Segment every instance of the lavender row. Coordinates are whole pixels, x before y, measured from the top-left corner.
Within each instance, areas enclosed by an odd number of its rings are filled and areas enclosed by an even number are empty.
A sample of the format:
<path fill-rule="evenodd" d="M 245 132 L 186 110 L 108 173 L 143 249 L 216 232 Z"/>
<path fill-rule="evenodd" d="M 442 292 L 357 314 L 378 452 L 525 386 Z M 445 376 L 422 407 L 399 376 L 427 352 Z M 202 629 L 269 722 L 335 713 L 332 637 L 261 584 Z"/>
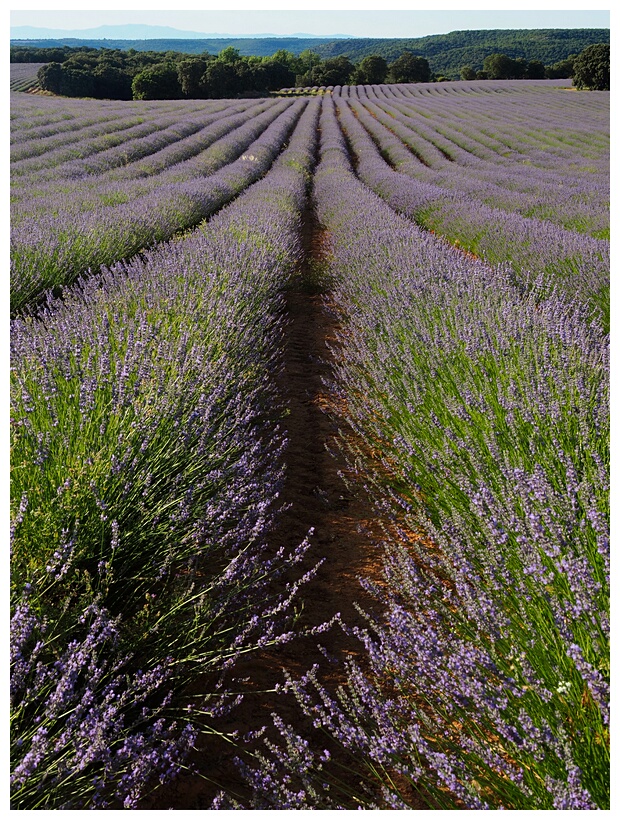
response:
<path fill-rule="evenodd" d="M 172 101 L 136 102 L 91 100 L 63 98 L 61 107 L 56 97 L 13 94 L 11 98 L 11 143 L 17 143 L 40 137 L 46 137 L 75 127 L 79 130 L 94 124 L 128 116 L 129 112 L 143 117 L 175 110 L 180 114 L 194 107 L 186 102 Z"/>
<path fill-rule="evenodd" d="M 54 179 L 55 170 L 47 182 L 40 172 L 22 180 L 18 178 L 12 184 L 12 225 L 18 224 L 21 220 L 49 214 L 50 203 L 57 202 L 56 210 L 76 213 L 109 207 L 154 193 L 163 183 L 186 181 L 209 175 L 237 157 L 287 106 L 270 101 L 262 101 L 245 111 L 234 113 L 226 110 L 207 127 L 188 137 L 177 140 L 162 149 L 157 132 L 140 147 L 141 149 L 129 164 L 123 164 L 124 146 L 116 148 L 102 161 L 97 156 L 93 160 L 103 168 L 103 173 L 90 173 L 93 169 L 91 160 L 75 160 L 63 169 L 72 178 Z"/>
<path fill-rule="evenodd" d="M 443 139 L 428 122 L 442 114 L 440 129 L 445 131 L 445 121 L 462 119 L 465 106 L 454 103 L 445 112 L 437 111 L 435 105 L 429 105 L 424 117 L 415 111 L 416 120 L 402 114 L 402 106 L 395 107 L 376 101 L 364 101 L 368 113 L 356 103 L 352 103 L 367 128 L 381 145 L 386 144 L 386 157 L 413 177 L 474 196 L 489 205 L 529 216 L 539 216 L 571 229 L 602 235 L 609 227 L 608 137 L 604 133 L 605 124 L 599 117 L 587 135 L 591 143 L 599 129 L 605 144 L 594 148 L 595 167 L 589 157 L 585 172 L 578 167 L 584 163 L 583 151 L 563 150 L 561 165 L 558 169 L 551 150 L 533 152 L 528 146 L 514 141 L 516 125 L 511 132 L 511 147 L 489 159 L 483 160 Z M 566 109 L 556 125 L 567 147 L 570 137 L 567 133 L 571 115 Z M 491 100 L 485 107 L 502 121 L 507 115 L 508 107 Z M 431 169 L 413 164 L 409 150 Z M 572 111 L 572 118 L 579 120 L 585 115 L 583 109 Z M 524 106 L 530 98 L 518 95 L 515 104 Z M 443 154 L 441 161 L 433 157 L 432 150 Z M 482 126 L 478 117 L 474 127 L 479 131 Z M 499 126 L 495 124 L 491 133 L 496 134 Z M 543 167 L 535 158 L 539 153 Z M 400 138 L 407 148 L 397 143 Z M 600 112 L 605 116 L 604 106 Z"/>
<path fill-rule="evenodd" d="M 574 307 L 555 296 L 538 303 L 515 288 L 503 269 L 467 258 L 398 216 L 354 177 L 331 101 L 325 100 L 321 125 L 321 154 L 314 191 L 319 219 L 331 236 L 329 267 L 343 321 L 335 383 L 356 438 L 342 438 L 352 466 L 374 495 L 382 516 L 392 518 L 395 535 L 387 536 L 383 584 L 366 584 L 384 607 L 358 635 L 366 647 L 365 667 L 349 662 L 347 683 L 336 698 L 320 686 L 314 671 L 287 684 L 311 719 L 367 766 L 369 778 L 382 792 L 373 799 L 358 794 L 362 808 L 416 808 L 418 792 L 430 807 L 481 809 L 604 809 L 609 807 L 609 362 L 607 338 Z M 255 807 L 338 808 L 339 785 L 325 755 L 280 722 L 282 747 L 269 746 L 248 777 L 255 790 Z M 302 749 L 296 772 L 286 765 L 286 747 Z"/>
<path fill-rule="evenodd" d="M 491 263 L 510 262 L 520 288 L 536 291 L 539 297 L 556 288 L 567 296 L 589 304 L 594 315 L 598 315 L 607 326 L 609 321 L 609 243 L 577 233 L 563 230 L 548 222 L 523 217 L 487 206 L 459 192 L 449 192 L 440 186 L 414 181 L 389 167 L 361 123 L 362 119 L 353 116 L 356 109 L 337 99 L 337 109 L 356 158 L 358 175 L 369 187 L 384 198 L 391 207 L 470 252 L 483 257 Z"/>
<path fill-rule="evenodd" d="M 430 104 L 424 105 L 426 116 L 445 128 L 448 138 L 458 143 L 462 135 L 471 139 L 475 154 L 485 146 L 500 154 L 509 142 L 522 140 L 527 145 L 570 149 L 574 145 L 579 147 L 579 157 L 587 156 L 599 139 L 597 135 L 598 126 L 608 122 L 603 99 L 598 99 L 595 105 L 574 95 L 570 89 L 554 87 L 544 83 L 512 87 L 511 92 L 493 100 L 479 93 L 469 94 L 467 100 L 462 97 L 469 84 L 452 84 L 442 97 L 435 97 Z M 391 104 L 410 116 L 421 108 L 420 101 L 412 99 L 396 89 Z M 562 130 L 558 121 L 564 124 L 571 109 L 588 118 L 577 118 L 571 122 L 570 131 Z M 592 128 L 595 119 L 599 119 L 593 135 Z M 527 118 L 523 114 L 527 98 Z M 489 139 L 480 143 L 481 135 Z M 494 129 L 492 134 L 486 133 L 488 128 Z"/>
<path fill-rule="evenodd" d="M 39 186 L 48 183 L 65 186 L 68 180 L 87 181 L 87 176 L 95 174 L 102 178 L 98 182 L 113 178 L 115 169 L 122 165 L 121 177 L 129 177 L 145 173 L 136 169 L 136 163 L 173 145 L 180 143 L 194 136 L 191 149 L 181 155 L 182 160 L 189 158 L 229 131 L 243 124 L 269 107 L 269 102 L 262 105 L 234 103 L 217 111 L 201 112 L 200 107 L 188 114 L 180 121 L 177 113 L 162 113 L 145 124 L 140 124 L 131 130 L 113 137 L 109 129 L 104 132 L 104 136 L 90 140 L 81 140 L 69 147 L 47 152 L 40 158 L 12 163 L 11 170 L 14 187 L 18 189 L 26 184 Z"/>
<path fill-rule="evenodd" d="M 254 101 L 250 106 L 235 103 L 214 114 L 200 115 L 199 111 L 187 113 L 180 124 L 178 117 L 170 119 L 162 111 L 150 127 L 151 134 L 135 140 L 128 139 L 106 149 L 105 145 L 91 157 L 86 149 L 84 158 L 73 158 L 57 167 L 50 161 L 49 165 L 24 176 L 16 174 L 12 180 L 15 219 L 28 212 L 29 203 L 33 211 L 41 207 L 40 202 L 63 194 L 67 206 L 78 196 L 87 208 L 91 201 L 97 203 L 96 192 L 101 192 L 101 200 L 115 188 L 114 183 L 121 180 L 136 179 L 159 173 L 171 166 L 197 157 L 215 142 L 275 105 L 271 101 L 263 101 L 257 105 Z M 34 203 L 30 202 L 27 192 L 34 187 L 36 195 Z M 169 135 L 161 134 L 162 128 L 158 123 L 170 128 Z M 189 136 L 179 133 L 180 126 Z M 151 188 L 158 183 L 151 179 Z"/>
<path fill-rule="evenodd" d="M 38 79 L 37 74 L 38 70 L 44 63 L 17 64 L 11 63 L 10 70 L 10 90 L 16 92 L 24 92 L 29 90 L 38 86 Z"/>
<path fill-rule="evenodd" d="M 136 112 L 122 114 L 117 110 L 111 110 L 97 116 L 87 116 L 81 119 L 71 118 L 35 129 L 31 128 L 25 132 L 20 132 L 14 125 L 11 143 L 11 162 L 15 164 L 22 160 L 38 156 L 57 149 L 92 138 L 142 125 L 157 127 L 157 123 L 145 121 L 145 117 Z"/>
<path fill-rule="evenodd" d="M 507 174 L 508 159 L 499 153 L 492 163 L 483 163 L 469 152 L 462 150 L 457 151 L 455 145 L 441 137 L 428 121 L 429 115 L 416 112 L 416 119 L 412 119 L 412 115 L 403 116 L 401 106 L 389 105 L 379 99 L 369 101 L 359 94 L 359 103 L 355 95 L 351 103 L 357 115 L 384 151 L 387 159 L 412 177 L 442 185 L 450 189 L 464 189 L 470 194 L 479 194 L 487 198 L 492 194 L 497 198 L 503 195 L 505 207 L 516 208 L 522 204 L 522 198 L 510 193 L 515 185 L 516 192 L 539 191 L 545 180 L 540 179 L 528 186 L 522 174 L 514 179 L 510 174 L 503 187 L 498 180 L 503 181 Z M 414 163 L 416 156 L 423 165 Z M 480 183 L 481 176 L 484 180 L 484 187 Z"/>
<path fill-rule="evenodd" d="M 604 97 L 593 110 L 582 97 L 567 94 L 566 90 L 539 89 L 538 96 L 528 87 L 525 91 L 506 94 L 481 104 L 475 100 L 452 100 L 442 105 L 435 104 L 425 107 L 425 120 L 444 130 L 449 126 L 453 134 L 466 134 L 475 141 L 482 132 L 489 146 L 494 147 L 495 157 L 474 162 L 476 173 L 485 175 L 485 180 L 507 188 L 527 186 L 549 189 L 555 200 L 564 193 L 563 188 L 608 185 L 609 137 L 609 111 Z M 415 109 L 397 106 L 410 116 Z"/>
<path fill-rule="evenodd" d="M 164 132 L 174 126 L 178 128 L 181 124 L 177 113 L 173 112 L 146 121 L 140 116 L 119 117 L 80 129 L 75 127 L 66 133 L 31 139 L 14 146 L 11 151 L 11 175 L 15 177 L 45 169 L 54 169 L 56 174 L 60 175 L 59 165 L 113 149 L 118 145 L 146 137 L 153 132 Z M 190 118 L 195 122 L 202 122 L 204 126 L 218 117 L 219 111 L 202 111 L 197 107 Z M 188 121 L 183 120 L 183 126 Z"/>
<path fill-rule="evenodd" d="M 261 115 L 272 109 L 273 105 L 271 101 L 254 101 L 248 102 L 235 102 L 227 106 L 210 119 L 210 125 L 190 136 L 179 139 L 165 146 L 146 147 L 141 156 L 132 157 L 128 164 L 115 162 L 103 167 L 99 177 L 105 189 L 108 185 L 124 181 L 152 177 L 180 166 L 184 172 L 184 178 L 188 179 L 195 174 L 207 175 L 217 167 L 210 156 L 205 153 L 209 147 L 233 131 L 246 126 Z M 192 174 L 192 164 L 200 163 Z M 207 165 L 201 162 L 207 157 Z M 279 111 L 274 108 L 272 113 Z M 187 115 L 186 120 L 192 117 Z"/>
<path fill-rule="evenodd" d="M 458 139 L 458 135 L 467 135 L 476 142 L 482 134 L 488 147 L 493 149 L 495 156 L 491 155 L 492 163 L 510 167 L 516 161 L 527 159 L 534 164 L 536 160 L 537 148 L 544 148 L 541 154 L 544 169 L 552 175 L 564 171 L 569 178 L 575 169 L 566 166 L 573 157 L 578 161 L 602 156 L 604 160 L 608 153 L 608 108 L 602 98 L 593 112 L 582 98 L 569 97 L 557 102 L 558 93 L 549 91 L 538 100 L 528 88 L 526 92 L 508 94 L 481 102 L 464 94 L 444 103 L 436 100 L 415 104 L 396 99 L 387 100 L 379 96 L 371 101 L 378 116 L 384 111 L 382 121 L 389 124 L 386 114 L 411 127 L 425 126 L 430 137 L 440 135 L 439 128 Z M 459 151 L 457 144 L 450 138 L 443 144 L 457 152 L 451 156 L 456 161 L 482 160 L 477 165 L 485 161 L 467 151 Z M 552 149 L 560 146 L 564 149 L 562 154 L 554 153 Z M 562 107 L 554 107 L 554 100 L 558 103 Z"/>
<path fill-rule="evenodd" d="M 135 809 L 150 789 L 180 772 L 199 731 L 216 732 L 239 699 L 228 694 L 222 674 L 233 675 L 236 659 L 257 647 L 285 640 L 290 604 L 302 580 L 273 583 L 284 571 L 288 575 L 305 550 L 266 552 L 266 540 L 278 511 L 285 442 L 278 424 L 279 403 L 274 377 L 280 366 L 282 292 L 300 254 L 300 217 L 312 162 L 318 107 L 307 105 L 290 143 L 267 175 L 198 231 L 78 284 L 36 321 L 16 320 L 12 327 L 14 467 L 12 675 L 12 791 L 14 808 L 106 808 L 116 803 Z"/>
<path fill-rule="evenodd" d="M 350 101 L 356 114 L 380 147 L 386 158 L 396 169 L 424 182 L 430 182 L 450 190 L 456 190 L 480 200 L 486 204 L 494 204 L 504 209 L 524 213 L 540 211 L 542 202 L 546 203 L 544 214 L 552 218 L 556 212 L 556 220 L 568 224 L 577 223 L 576 211 L 585 211 L 590 214 L 588 218 L 592 222 L 592 208 L 601 213 L 597 220 L 602 226 L 608 222 L 608 213 L 603 209 L 608 198 L 608 180 L 603 189 L 596 178 L 588 182 L 592 174 L 564 173 L 560 176 L 529 169 L 524 173 L 523 167 L 499 159 L 494 163 L 478 163 L 469 171 L 453 163 L 443 172 L 436 168 L 431 169 L 416 162 L 407 143 L 407 134 L 412 134 L 393 117 L 389 117 L 376 106 L 365 103 L 368 111 L 356 101 Z M 498 117 L 503 116 L 504 108 L 492 107 Z"/>
<path fill-rule="evenodd" d="M 443 101 L 437 100 L 423 107 L 402 101 L 392 100 L 389 107 L 408 118 L 419 118 L 422 109 L 428 123 L 457 146 L 465 139 L 469 142 L 466 150 L 479 159 L 509 166 L 524 160 L 553 176 L 564 172 L 569 179 L 578 168 L 571 167 L 573 159 L 579 163 L 585 159 L 607 161 L 609 148 L 609 123 L 608 106 L 603 96 L 594 107 L 580 97 L 566 94 L 566 89 L 534 95 L 529 87 L 524 90 L 495 99 L 480 101 L 474 98 L 459 99 L 454 96 Z"/>
<path fill-rule="evenodd" d="M 211 146 L 211 167 L 226 164 L 207 179 L 199 177 L 179 182 L 159 179 L 160 184 L 138 197 L 135 187 L 126 192 L 133 197 L 123 204 L 90 211 L 60 211 L 58 215 L 22 220 L 12 231 L 12 258 L 11 311 L 21 310 L 30 302 L 39 298 L 46 289 L 65 286 L 87 271 L 129 256 L 156 242 L 168 239 L 177 231 L 192 227 L 226 203 L 266 172 L 293 128 L 307 101 L 299 100 L 291 103 L 283 102 Z"/>

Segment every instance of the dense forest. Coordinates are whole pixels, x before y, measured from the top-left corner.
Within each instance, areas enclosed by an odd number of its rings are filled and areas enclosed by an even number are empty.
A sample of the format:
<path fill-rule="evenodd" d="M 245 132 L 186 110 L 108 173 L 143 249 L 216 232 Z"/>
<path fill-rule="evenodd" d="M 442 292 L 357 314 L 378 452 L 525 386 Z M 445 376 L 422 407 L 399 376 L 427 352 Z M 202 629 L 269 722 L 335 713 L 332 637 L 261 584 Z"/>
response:
<path fill-rule="evenodd" d="M 551 65 L 581 51 L 589 45 L 604 42 L 609 43 L 610 33 L 608 29 L 546 29 L 542 30 L 488 30 L 458 31 L 443 35 L 435 35 L 414 39 L 361 39 L 337 41 L 316 46 L 314 50 L 322 57 L 345 55 L 355 62 L 370 54 L 379 54 L 389 61 L 400 55 L 404 49 L 409 49 L 428 60 L 432 72 L 457 80 L 462 65 L 470 65 L 476 70 L 482 70 L 485 57 L 493 53 L 501 53 L 513 59 L 520 58 L 530 61 L 539 61 L 546 65 Z"/>
<path fill-rule="evenodd" d="M 218 54 L 228 47 L 235 49 L 243 57 L 273 57 L 277 52 L 286 51 L 296 56 L 309 50 L 323 59 L 344 56 L 356 65 L 365 57 L 376 55 L 391 63 L 407 50 L 427 60 L 432 74 L 458 80 L 463 66 L 469 66 L 475 71 L 483 70 L 484 59 L 491 54 L 500 53 L 508 57 L 551 66 L 583 51 L 588 45 L 610 42 L 610 29 L 543 29 L 539 30 L 504 30 L 458 31 L 447 34 L 405 39 L 360 39 L 326 40 L 297 38 L 166 40 L 45 40 L 11 41 L 11 62 L 44 62 L 58 58 L 37 56 L 36 51 L 58 46 L 63 53 L 69 48 L 101 48 L 140 52 L 176 52 L 180 49 L 186 54 Z"/>

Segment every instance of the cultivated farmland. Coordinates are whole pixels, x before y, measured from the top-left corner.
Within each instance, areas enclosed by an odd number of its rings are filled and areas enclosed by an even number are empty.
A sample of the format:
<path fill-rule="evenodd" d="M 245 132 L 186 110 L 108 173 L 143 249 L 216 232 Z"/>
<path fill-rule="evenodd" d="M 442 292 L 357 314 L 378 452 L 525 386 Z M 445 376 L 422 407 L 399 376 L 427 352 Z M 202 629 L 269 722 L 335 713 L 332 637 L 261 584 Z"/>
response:
<path fill-rule="evenodd" d="M 28 91 L 38 89 L 39 85 L 37 75 L 38 69 L 42 67 L 46 63 L 11 63 L 10 70 L 10 89 L 13 91 Z"/>
<path fill-rule="evenodd" d="M 474 81 L 323 88 L 321 93 L 260 99 L 113 102 L 13 94 L 11 146 L 11 603 L 11 785 L 13 808 L 368 809 L 603 809 L 609 806 L 609 92 L 575 92 L 562 81 Z"/>

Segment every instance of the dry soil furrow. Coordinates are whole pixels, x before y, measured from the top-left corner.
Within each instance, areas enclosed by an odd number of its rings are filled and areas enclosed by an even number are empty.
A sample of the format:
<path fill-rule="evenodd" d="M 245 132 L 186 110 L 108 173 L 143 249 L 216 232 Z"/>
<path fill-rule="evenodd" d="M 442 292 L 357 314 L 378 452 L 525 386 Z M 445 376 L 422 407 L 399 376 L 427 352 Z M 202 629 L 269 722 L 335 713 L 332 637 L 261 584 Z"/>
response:
<path fill-rule="evenodd" d="M 321 281 L 322 234 L 309 208 L 303 220 L 304 253 L 297 275 L 285 295 L 287 320 L 284 344 L 284 365 L 279 384 L 288 409 L 284 422 L 288 440 L 286 480 L 281 498 L 287 507 L 272 538 L 273 548 L 297 545 L 313 530 L 304 570 L 323 560 L 316 576 L 301 589 L 300 600 L 303 605 L 297 625 L 298 636 L 282 646 L 253 656 L 234 669 L 244 698 L 222 729 L 243 734 L 271 723 L 271 713 L 275 711 L 302 734 L 314 732 L 292 696 L 273 692 L 275 685 L 284 681 L 284 669 L 296 677 L 309 670 L 314 663 L 320 665 L 320 678 L 331 691 L 344 680 L 344 662 L 347 656 L 361 656 L 361 644 L 336 625 L 320 636 L 302 635 L 304 629 L 326 623 L 338 612 L 347 625 L 364 625 L 355 603 L 367 609 L 374 605 L 358 581 L 360 576 L 379 576 L 381 551 L 369 536 L 373 520 L 372 504 L 362 492 L 348 488 L 340 474 L 347 470 L 343 457 L 332 446 L 344 422 L 338 418 L 337 407 L 328 389 L 338 323 L 337 312 L 330 307 L 329 292 Z M 145 808 L 208 809 L 220 788 L 245 800 L 248 793 L 233 763 L 240 750 L 219 736 L 205 736 L 192 760 L 200 775 L 184 775 L 149 801 Z M 317 645 L 319 641 L 333 660 L 328 661 Z"/>

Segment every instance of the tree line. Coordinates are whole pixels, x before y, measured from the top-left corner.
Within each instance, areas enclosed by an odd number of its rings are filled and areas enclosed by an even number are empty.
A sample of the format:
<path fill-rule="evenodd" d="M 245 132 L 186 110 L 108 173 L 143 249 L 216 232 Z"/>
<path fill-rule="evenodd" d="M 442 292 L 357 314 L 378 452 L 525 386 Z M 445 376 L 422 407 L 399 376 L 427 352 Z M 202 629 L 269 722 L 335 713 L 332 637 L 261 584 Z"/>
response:
<path fill-rule="evenodd" d="M 141 52 L 133 49 L 125 50 L 84 48 L 74 49 L 64 47 L 48 49 L 12 49 L 12 61 L 46 62 L 38 71 L 39 83 L 43 89 L 62 96 L 128 100 L 233 98 L 243 96 L 260 96 L 285 88 L 369 84 L 430 82 L 448 79 L 432 73 L 427 59 L 406 51 L 391 62 L 377 54 L 365 56 L 356 64 L 343 55 L 323 59 L 309 48 L 297 55 L 282 49 L 267 57 L 243 56 L 235 47 L 227 47 L 218 54 L 189 55 L 177 52 Z M 536 79 L 573 77 L 587 53 L 592 52 L 586 62 L 597 64 L 581 87 L 609 88 L 609 45 L 602 43 L 587 48 L 579 55 L 574 55 L 551 66 L 545 66 L 538 60 L 513 59 L 503 54 L 491 54 L 486 57 L 481 72 L 465 65 L 461 70 L 461 79 Z M 18 58 L 36 56 L 36 60 Z"/>
<path fill-rule="evenodd" d="M 610 46 L 607 42 L 589 45 L 578 55 L 574 54 L 550 66 L 544 66 L 542 62 L 535 60 L 528 62 L 522 58 L 513 59 L 506 55 L 498 53 L 489 55 L 484 59 L 483 70 L 475 71 L 468 65 L 462 68 L 460 74 L 462 80 L 487 79 L 553 79 L 572 78 L 574 87 L 595 90 L 610 90 Z"/>
<path fill-rule="evenodd" d="M 297 55 L 282 49 L 269 57 L 243 56 L 234 47 L 227 47 L 218 54 L 187 55 L 174 52 L 145 52 L 98 49 L 71 50 L 60 60 L 46 61 L 45 49 L 35 49 L 38 60 L 47 62 L 37 73 L 42 89 L 64 96 L 125 99 L 233 98 L 237 96 L 260 95 L 284 88 L 352 84 L 376 84 L 386 82 L 427 82 L 433 80 L 427 59 L 405 52 L 390 64 L 378 55 L 367 56 L 357 66 L 344 56 L 322 59 L 312 51 L 306 50 Z M 58 49 L 53 49 L 53 56 L 58 57 Z"/>

